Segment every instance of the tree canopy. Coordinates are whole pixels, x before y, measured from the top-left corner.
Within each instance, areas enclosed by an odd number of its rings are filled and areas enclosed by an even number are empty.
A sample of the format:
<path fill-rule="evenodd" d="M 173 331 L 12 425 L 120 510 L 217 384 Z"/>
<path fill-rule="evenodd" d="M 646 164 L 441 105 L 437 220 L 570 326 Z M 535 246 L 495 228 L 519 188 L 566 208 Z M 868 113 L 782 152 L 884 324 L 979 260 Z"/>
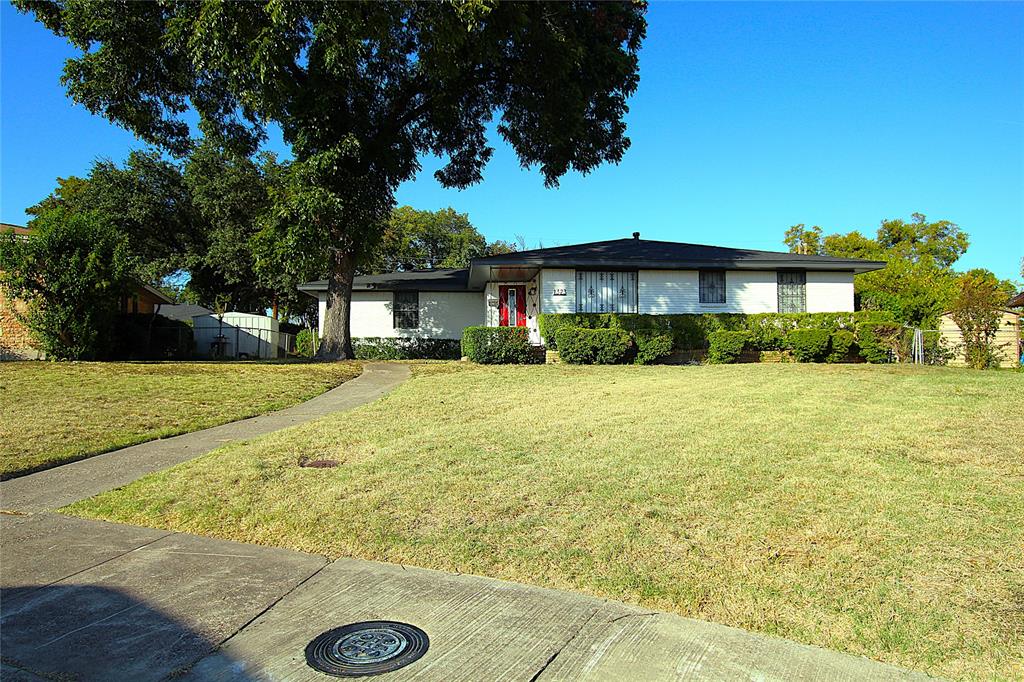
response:
<path fill-rule="evenodd" d="M 471 223 L 467 214 L 455 212 L 451 207 L 437 211 L 417 210 L 410 206 L 401 206 L 392 211 L 371 259 L 360 267 L 361 271 L 377 273 L 399 270 L 467 267 L 471 259 L 485 254 L 487 249 L 486 239 Z"/>
<path fill-rule="evenodd" d="M 203 143 L 180 165 L 153 151 L 132 151 L 122 167 L 110 160 L 96 161 L 87 177 L 59 178 L 55 192 L 27 211 L 35 217 L 29 225 L 34 229 L 41 216 L 95 214 L 125 239 L 132 252 L 135 280 L 158 285 L 168 277 L 188 279 L 184 298 L 209 306 L 218 298 L 225 299 L 230 309 L 259 312 L 277 304 L 293 315 L 306 312 L 311 300 L 294 289 L 300 281 L 285 279 L 277 267 L 270 276 L 257 268 L 254 237 L 262 228 L 272 205 L 273 188 L 287 169 L 267 154 L 255 160 Z"/>
<path fill-rule="evenodd" d="M 806 230 L 803 224 L 793 226 L 786 231 L 784 239 L 791 252 L 887 261 L 884 269 L 859 275 L 855 279 L 855 291 L 860 307 L 867 309 L 891 310 L 900 322 L 920 326 L 931 327 L 937 324 L 939 316 L 948 310 L 960 288 L 960 275 L 952 267 L 968 248 L 969 236 L 957 225 L 947 220 L 930 222 L 924 214 L 914 213 L 909 221 L 898 219 L 883 220 L 873 239 L 858 231 L 830 234 L 822 238 L 822 230 L 818 226 Z M 998 281 L 992 273 L 985 271 L 976 273 L 979 277 L 991 279 L 998 290 L 1009 291 L 1012 284 Z"/>
<path fill-rule="evenodd" d="M 61 206 L 52 206 L 32 222 L 32 234 L 23 239 L 10 232 L 0 235 L 0 284 L 12 297 L 25 301 L 28 307 L 24 320 L 47 357 L 61 359 L 96 359 L 109 347 L 121 297 L 135 284 L 134 277 L 138 264 L 127 236 L 108 220 L 108 216 L 98 211 L 75 212 Z"/>
<path fill-rule="evenodd" d="M 93 3 L 17 0 L 17 5 L 83 51 L 65 65 L 64 83 L 73 99 L 175 154 L 185 154 L 194 142 L 184 114 L 194 107 L 201 132 L 247 154 L 254 152 L 270 123 L 278 124 L 295 157 L 295 171 L 278 214 L 292 218 L 278 226 L 287 232 L 284 241 L 327 261 L 329 302 L 321 354 L 330 357 L 350 356 L 349 319 L 352 280 L 357 264 L 367 258 L 387 220 L 396 186 L 419 171 L 418 154 L 430 153 L 447 159 L 435 176 L 445 186 L 464 187 L 479 181 L 493 150 L 487 142 L 486 128 L 498 113 L 497 133 L 511 146 L 524 166 L 537 166 L 549 186 L 570 170 L 586 173 L 605 162 L 619 162 L 629 145 L 623 118 L 639 80 L 637 54 L 646 29 L 643 2 L 407 2 L 206 3 Z"/>

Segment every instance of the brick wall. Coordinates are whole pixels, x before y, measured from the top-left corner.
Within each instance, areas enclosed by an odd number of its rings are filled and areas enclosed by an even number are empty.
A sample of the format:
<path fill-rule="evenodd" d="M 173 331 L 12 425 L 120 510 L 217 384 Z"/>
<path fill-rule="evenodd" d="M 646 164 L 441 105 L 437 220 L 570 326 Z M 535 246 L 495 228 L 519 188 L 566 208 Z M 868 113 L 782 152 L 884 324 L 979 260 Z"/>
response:
<path fill-rule="evenodd" d="M 10 301 L 1 288 L 0 290 L 0 360 L 23 359 L 35 359 L 40 357 L 40 352 L 33 347 L 29 330 L 16 318 L 15 311 L 24 312 L 24 304 L 19 301 Z"/>

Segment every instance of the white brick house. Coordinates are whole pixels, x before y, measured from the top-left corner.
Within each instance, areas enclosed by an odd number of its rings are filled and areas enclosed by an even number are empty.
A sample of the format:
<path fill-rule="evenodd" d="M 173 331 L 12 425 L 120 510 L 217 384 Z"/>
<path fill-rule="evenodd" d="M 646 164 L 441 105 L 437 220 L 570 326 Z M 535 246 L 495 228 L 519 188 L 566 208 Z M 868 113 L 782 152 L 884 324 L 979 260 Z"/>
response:
<path fill-rule="evenodd" d="M 884 268 L 884 262 L 644 240 L 636 233 L 630 238 L 519 252 L 474 259 L 469 268 L 453 270 L 418 270 L 357 277 L 353 288 L 351 327 L 352 337 L 460 338 L 465 326 L 527 326 L 534 341 L 540 343 L 537 318 L 542 313 L 607 312 L 651 314 L 805 312 L 841 312 L 854 310 L 854 274 Z M 319 299 L 321 332 L 325 314 L 327 282 L 320 281 L 303 284 L 299 289 Z"/>

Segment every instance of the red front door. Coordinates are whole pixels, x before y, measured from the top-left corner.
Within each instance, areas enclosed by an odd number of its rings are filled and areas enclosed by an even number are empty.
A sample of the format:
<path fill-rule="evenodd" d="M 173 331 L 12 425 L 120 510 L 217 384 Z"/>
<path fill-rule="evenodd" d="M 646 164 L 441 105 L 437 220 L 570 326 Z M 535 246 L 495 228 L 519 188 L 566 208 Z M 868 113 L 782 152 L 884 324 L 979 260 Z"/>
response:
<path fill-rule="evenodd" d="M 526 289 L 525 285 L 499 285 L 499 326 L 526 326 L 526 321 Z"/>

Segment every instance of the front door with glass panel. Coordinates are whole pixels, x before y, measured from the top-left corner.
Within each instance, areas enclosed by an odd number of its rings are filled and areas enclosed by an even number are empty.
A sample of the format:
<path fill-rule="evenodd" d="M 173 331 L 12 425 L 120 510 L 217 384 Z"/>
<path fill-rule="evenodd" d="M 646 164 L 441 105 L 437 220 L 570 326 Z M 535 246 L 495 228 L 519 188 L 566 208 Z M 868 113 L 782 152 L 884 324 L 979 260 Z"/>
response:
<path fill-rule="evenodd" d="M 499 326 L 526 326 L 526 285 L 499 285 Z"/>

